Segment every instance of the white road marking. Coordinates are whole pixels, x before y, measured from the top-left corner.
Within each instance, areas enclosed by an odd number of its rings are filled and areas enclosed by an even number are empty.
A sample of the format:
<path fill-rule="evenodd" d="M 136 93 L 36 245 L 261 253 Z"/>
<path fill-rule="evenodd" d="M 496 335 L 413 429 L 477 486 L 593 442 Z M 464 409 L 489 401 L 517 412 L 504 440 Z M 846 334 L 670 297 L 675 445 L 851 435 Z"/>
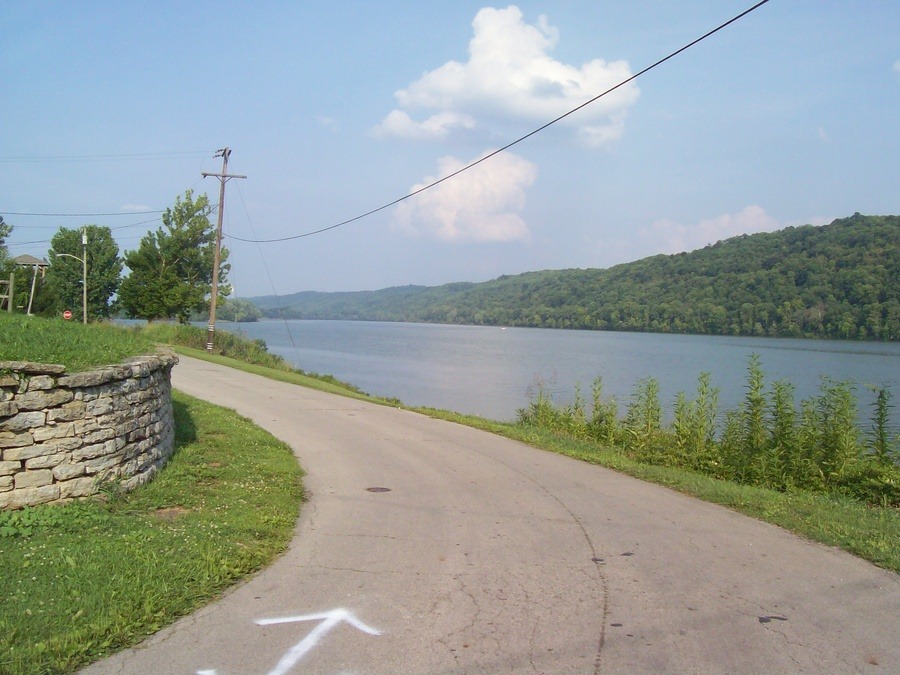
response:
<path fill-rule="evenodd" d="M 307 652 L 315 646 L 322 637 L 341 622 L 345 622 L 365 633 L 372 635 L 380 635 L 380 631 L 365 624 L 355 617 L 348 609 L 339 608 L 326 612 L 300 616 L 256 620 L 256 624 L 262 626 L 278 624 L 311 621 L 322 621 L 303 640 L 286 652 L 274 669 L 270 671 L 268 675 L 284 675 L 305 656 Z"/>

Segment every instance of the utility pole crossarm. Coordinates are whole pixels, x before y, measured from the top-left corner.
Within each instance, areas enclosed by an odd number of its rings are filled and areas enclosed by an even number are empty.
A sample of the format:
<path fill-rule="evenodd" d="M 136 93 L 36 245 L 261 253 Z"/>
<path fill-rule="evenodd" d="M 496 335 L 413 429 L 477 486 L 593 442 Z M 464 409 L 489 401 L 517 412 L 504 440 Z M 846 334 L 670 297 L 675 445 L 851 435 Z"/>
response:
<path fill-rule="evenodd" d="M 247 177 L 246 175 L 228 174 L 221 173 L 217 173 L 201 172 L 202 177 L 216 177 L 228 179 L 231 178 L 237 178 L 246 179 Z"/>
<path fill-rule="evenodd" d="M 213 352 L 218 288 L 218 282 L 224 207 L 225 185 L 228 179 L 235 178 L 245 179 L 247 176 L 227 173 L 228 160 L 231 153 L 230 148 L 226 147 L 217 151 L 215 157 L 222 157 L 223 164 L 221 173 L 201 172 L 202 177 L 217 177 L 220 181 L 220 189 L 216 237 L 215 243 L 210 304 L 210 313 L 206 348 L 209 353 Z"/>

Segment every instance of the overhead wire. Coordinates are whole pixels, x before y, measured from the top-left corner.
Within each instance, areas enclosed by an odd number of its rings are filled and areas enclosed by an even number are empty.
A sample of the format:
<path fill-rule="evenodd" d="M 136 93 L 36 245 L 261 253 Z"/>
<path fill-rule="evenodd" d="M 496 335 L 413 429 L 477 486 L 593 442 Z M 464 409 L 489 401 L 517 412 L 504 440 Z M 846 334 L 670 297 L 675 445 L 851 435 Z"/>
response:
<path fill-rule="evenodd" d="M 517 145 L 626 85 L 718 32 L 769 2 L 769 0 L 762 0 L 732 18 L 606 90 L 522 136 L 510 142 L 461 168 L 385 204 L 361 214 L 332 225 L 304 233 L 282 237 L 266 239 L 245 239 L 230 234 L 229 238 L 248 243 L 274 243 L 294 240 L 312 236 L 342 227 L 387 209 L 435 187 L 477 166 Z"/>
<path fill-rule="evenodd" d="M 279 316 L 284 324 L 288 336 L 296 358 L 296 363 L 299 364 L 301 360 L 298 348 L 284 312 L 284 308 L 281 304 L 281 299 L 275 287 L 274 281 L 262 250 L 261 245 L 257 242 L 256 246 L 265 272 L 274 297 Z M 235 185 L 247 218 L 248 224 L 255 237 L 255 231 L 244 199 L 239 187 L 239 181 Z"/>
<path fill-rule="evenodd" d="M 101 161 L 123 161 L 136 160 L 140 161 L 151 160 L 179 159 L 188 159 L 205 156 L 210 154 L 214 151 L 204 150 L 202 151 L 187 151 L 152 153 L 114 154 L 82 155 L 59 155 L 37 156 L 0 156 L 0 163 L 21 163 L 60 162 Z"/>
<path fill-rule="evenodd" d="M 104 212 L 94 213 L 38 213 L 24 212 L 0 211 L 0 215 L 8 215 L 36 217 L 103 217 L 152 214 L 165 212 L 162 210 L 142 210 L 140 211 Z"/>

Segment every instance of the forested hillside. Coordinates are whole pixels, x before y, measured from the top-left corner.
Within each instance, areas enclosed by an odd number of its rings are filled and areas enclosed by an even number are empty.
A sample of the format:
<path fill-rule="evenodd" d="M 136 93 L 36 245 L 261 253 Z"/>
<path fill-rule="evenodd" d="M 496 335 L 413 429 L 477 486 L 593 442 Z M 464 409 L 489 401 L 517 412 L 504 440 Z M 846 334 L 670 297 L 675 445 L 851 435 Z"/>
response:
<path fill-rule="evenodd" d="M 524 273 L 477 284 L 459 283 L 435 287 L 407 286 L 376 291 L 341 293 L 299 293 L 276 299 L 270 296 L 251 299 L 266 315 L 292 318 L 403 321 L 609 330 L 886 340 L 900 340 L 900 216 L 864 216 L 857 214 L 822 226 L 806 226 L 732 238 L 690 253 L 659 255 L 605 269 L 578 269 Z"/>

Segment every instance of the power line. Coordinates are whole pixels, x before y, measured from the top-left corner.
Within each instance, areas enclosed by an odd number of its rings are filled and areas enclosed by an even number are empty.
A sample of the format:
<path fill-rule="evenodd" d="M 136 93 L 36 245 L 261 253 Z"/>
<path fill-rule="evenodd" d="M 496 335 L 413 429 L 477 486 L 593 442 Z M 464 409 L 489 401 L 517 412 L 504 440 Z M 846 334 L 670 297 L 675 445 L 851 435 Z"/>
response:
<path fill-rule="evenodd" d="M 330 226 L 301 234 L 269 239 L 247 239 L 228 234 L 229 238 L 239 241 L 253 243 L 274 243 L 298 239 L 323 233 L 357 221 L 396 205 L 459 175 L 524 141 L 631 82 L 730 25 L 767 3 L 770 0 L 762 0 L 751 7 L 706 33 L 601 93 L 528 133 L 449 174 L 390 202 L 361 214 Z"/>
<path fill-rule="evenodd" d="M 163 213 L 165 210 L 149 210 L 145 211 L 130 211 L 116 212 L 94 213 L 40 213 L 22 212 L 0 211 L 4 215 L 26 216 L 45 217 L 88 217 L 111 216 L 126 216 L 156 214 Z"/>
<path fill-rule="evenodd" d="M 137 161 L 175 159 L 188 159 L 207 156 L 213 152 L 206 150 L 202 151 L 191 151 L 148 153 L 120 154 L 76 155 L 23 156 L 0 156 L 0 162 L 7 163 L 71 162 L 90 161 L 126 161 L 133 160 Z"/>
<path fill-rule="evenodd" d="M 285 328 L 292 346 L 296 358 L 295 362 L 299 366 L 301 360 L 298 348 L 284 312 L 280 297 L 275 287 L 274 282 L 269 267 L 263 254 L 262 247 L 257 242 L 257 249 L 270 286 L 275 299 L 276 308 Z M 248 224 L 255 237 L 255 232 L 251 218 L 238 183 L 236 187 L 247 218 Z"/>
<path fill-rule="evenodd" d="M 0 215 L 9 215 L 29 217 L 102 217 L 143 215 L 160 214 L 165 213 L 166 209 L 159 210 L 150 210 L 90 213 L 46 213 L 26 212 L 0 211 Z M 144 221 L 132 225 L 120 226 L 123 227 L 131 227 L 148 222 L 152 222 L 159 219 L 152 219 L 154 220 Z M 33 228 L 42 226 L 31 226 L 17 225 L 16 228 Z M 210 213 L 216 213 L 217 207 L 215 206 L 210 206 Z M 200 181 L 198 181 L 189 189 L 192 191 L 199 185 Z"/>

